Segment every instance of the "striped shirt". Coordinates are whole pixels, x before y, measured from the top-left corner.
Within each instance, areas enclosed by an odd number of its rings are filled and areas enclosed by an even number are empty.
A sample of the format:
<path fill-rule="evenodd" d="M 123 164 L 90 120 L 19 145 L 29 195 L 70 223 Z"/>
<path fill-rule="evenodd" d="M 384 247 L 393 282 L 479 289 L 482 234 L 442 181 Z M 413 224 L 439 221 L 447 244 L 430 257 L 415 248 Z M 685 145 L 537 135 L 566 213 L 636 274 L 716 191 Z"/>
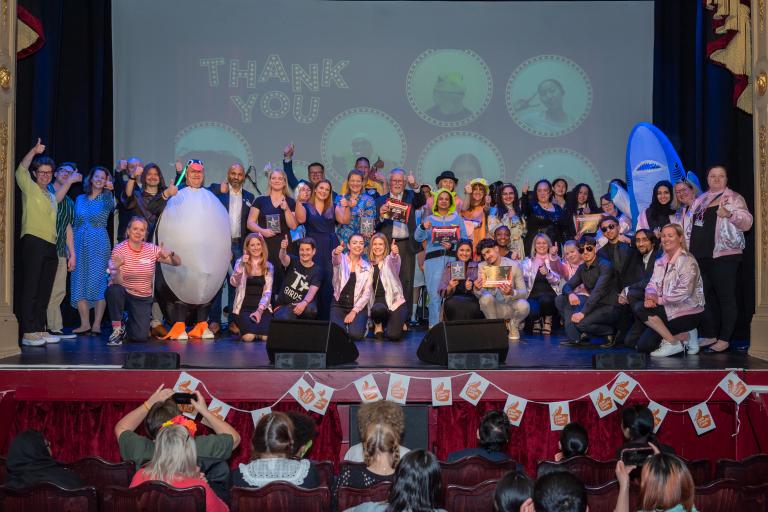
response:
<path fill-rule="evenodd" d="M 69 196 L 65 196 L 63 200 L 58 203 L 56 219 L 56 232 L 57 236 L 56 243 L 57 255 L 60 257 L 67 257 L 66 238 L 66 227 L 73 224 L 74 216 L 74 202 Z M 47 189 L 53 194 L 57 193 L 53 184 L 49 184 Z"/>
<path fill-rule="evenodd" d="M 116 256 L 124 262 L 119 271 L 122 285 L 130 295 L 138 297 L 152 297 L 153 284 L 156 262 L 161 249 L 157 246 L 147 242 L 142 242 L 141 249 L 137 251 L 131 248 L 127 240 L 115 246 L 112 252 L 112 258 Z"/>

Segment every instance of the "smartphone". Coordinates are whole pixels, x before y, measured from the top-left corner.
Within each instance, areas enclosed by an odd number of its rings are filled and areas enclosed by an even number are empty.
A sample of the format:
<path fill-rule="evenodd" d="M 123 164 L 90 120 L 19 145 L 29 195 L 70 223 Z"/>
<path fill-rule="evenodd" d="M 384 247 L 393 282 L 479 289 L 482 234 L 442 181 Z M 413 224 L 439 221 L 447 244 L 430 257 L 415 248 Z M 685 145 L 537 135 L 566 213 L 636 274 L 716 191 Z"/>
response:
<path fill-rule="evenodd" d="M 641 466 L 645 461 L 646 459 L 654 454 L 653 448 L 627 448 L 622 451 L 621 458 L 625 465 Z"/>
<path fill-rule="evenodd" d="M 174 393 L 172 396 L 173 401 L 178 404 L 190 404 L 191 400 L 195 398 L 195 395 L 190 393 Z"/>

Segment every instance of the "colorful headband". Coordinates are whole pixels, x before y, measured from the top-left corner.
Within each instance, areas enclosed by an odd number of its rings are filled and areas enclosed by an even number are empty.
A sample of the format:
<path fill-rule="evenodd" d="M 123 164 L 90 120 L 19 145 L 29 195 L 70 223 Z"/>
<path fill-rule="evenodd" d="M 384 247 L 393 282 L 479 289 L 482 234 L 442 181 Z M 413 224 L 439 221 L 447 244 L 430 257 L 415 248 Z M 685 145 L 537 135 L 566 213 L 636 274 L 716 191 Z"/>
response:
<path fill-rule="evenodd" d="M 180 415 L 178 415 L 173 418 L 169 420 L 162 424 L 161 428 L 174 425 L 180 425 L 185 427 L 191 437 L 195 436 L 197 430 L 197 426 L 195 422 Z"/>

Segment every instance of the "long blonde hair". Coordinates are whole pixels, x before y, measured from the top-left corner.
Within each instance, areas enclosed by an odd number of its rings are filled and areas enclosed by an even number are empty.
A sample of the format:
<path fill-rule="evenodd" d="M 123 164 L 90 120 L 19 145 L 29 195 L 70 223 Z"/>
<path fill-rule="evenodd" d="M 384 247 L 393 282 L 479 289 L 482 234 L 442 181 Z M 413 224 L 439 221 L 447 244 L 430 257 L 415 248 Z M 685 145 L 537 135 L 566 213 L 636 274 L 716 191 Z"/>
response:
<path fill-rule="evenodd" d="M 151 480 L 159 480 L 171 484 L 176 480 L 188 477 L 195 477 L 199 475 L 199 469 L 197 465 L 197 455 L 195 442 L 185 427 L 181 425 L 172 425 L 161 428 L 155 440 L 154 455 L 144 469 L 146 476 Z"/>
<path fill-rule="evenodd" d="M 270 179 L 274 173 L 280 174 L 283 178 L 284 184 L 282 192 L 285 197 L 292 197 L 292 193 L 290 188 L 288 184 L 288 179 L 286 174 L 283 169 L 272 169 L 269 174 Z M 271 193 L 271 186 L 269 190 Z"/>
<path fill-rule="evenodd" d="M 249 254 L 249 258 L 250 260 L 250 255 L 248 251 L 248 247 L 251 240 L 257 239 L 261 245 L 262 253 L 257 270 L 261 270 L 261 275 L 266 276 L 268 269 L 268 248 L 262 235 L 258 233 L 254 232 L 248 235 L 243 243 L 243 254 Z M 241 265 L 245 265 L 244 267 L 246 275 L 250 276 L 255 274 L 251 272 L 252 265 L 256 263 L 255 261 L 250 261 L 246 264 L 243 263 L 241 258 Z"/>
<path fill-rule="evenodd" d="M 373 247 L 373 241 L 379 239 L 383 240 L 385 248 L 384 254 L 382 260 L 389 255 L 390 249 L 389 241 L 386 235 L 379 232 L 374 234 L 371 238 L 369 242 L 368 249 L 368 259 L 370 262 L 374 262 Z"/>

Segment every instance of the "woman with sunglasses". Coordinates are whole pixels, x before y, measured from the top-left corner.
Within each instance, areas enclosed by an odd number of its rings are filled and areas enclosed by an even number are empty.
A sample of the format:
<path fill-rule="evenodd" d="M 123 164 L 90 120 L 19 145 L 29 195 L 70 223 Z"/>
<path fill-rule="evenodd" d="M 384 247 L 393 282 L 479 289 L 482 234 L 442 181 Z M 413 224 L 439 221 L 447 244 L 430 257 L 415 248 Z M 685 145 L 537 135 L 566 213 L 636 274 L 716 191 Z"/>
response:
<path fill-rule="evenodd" d="M 478 264 L 472 258 L 472 242 L 467 239 L 463 239 L 458 242 L 456 253 L 456 261 L 462 263 L 463 272 L 458 272 L 455 262 L 445 264 L 438 289 L 438 293 L 443 301 L 443 313 L 445 321 L 462 320 L 474 320 L 484 318 L 478 300 L 473 291 L 473 283 L 478 277 Z"/>
<path fill-rule="evenodd" d="M 710 346 L 710 351 L 721 352 L 727 350 L 735 327 L 738 312 L 736 294 L 737 276 L 745 244 L 744 233 L 752 228 L 753 218 L 742 196 L 726 186 L 728 181 L 726 168 L 718 165 L 710 168 L 707 173 L 708 191 L 696 199 L 692 205 L 692 223 L 690 239 L 691 254 L 697 258 L 703 280 L 706 299 L 706 313 L 702 321 L 700 347 Z"/>
<path fill-rule="evenodd" d="M 562 272 L 562 263 L 557 254 L 557 248 L 545 233 L 539 233 L 534 238 L 533 253 L 522 262 L 522 271 L 528 293 L 528 300 L 530 307 L 530 312 L 526 320 L 526 328 L 531 329 L 534 333 L 551 334 L 552 330 L 552 317 L 556 313 L 555 300 L 560 290 L 560 284 Z"/>
<path fill-rule="evenodd" d="M 651 357 L 665 357 L 683 352 L 688 344 L 688 352 L 694 354 L 698 352 L 697 333 L 696 329 L 701 321 L 704 310 L 704 299 L 703 282 L 696 259 L 686 249 L 683 228 L 676 224 L 667 224 L 661 230 L 661 243 L 663 254 L 655 263 L 652 277 L 645 289 L 644 310 L 638 311 L 640 319 L 648 326 L 636 345 L 639 352 L 650 352 Z"/>
<path fill-rule="evenodd" d="M 651 203 L 646 209 L 642 211 L 638 219 L 637 229 L 650 229 L 659 236 L 661 230 L 664 226 L 672 221 L 676 212 L 673 194 L 673 188 L 672 183 L 666 180 L 662 180 L 655 185 L 653 190 Z"/>

